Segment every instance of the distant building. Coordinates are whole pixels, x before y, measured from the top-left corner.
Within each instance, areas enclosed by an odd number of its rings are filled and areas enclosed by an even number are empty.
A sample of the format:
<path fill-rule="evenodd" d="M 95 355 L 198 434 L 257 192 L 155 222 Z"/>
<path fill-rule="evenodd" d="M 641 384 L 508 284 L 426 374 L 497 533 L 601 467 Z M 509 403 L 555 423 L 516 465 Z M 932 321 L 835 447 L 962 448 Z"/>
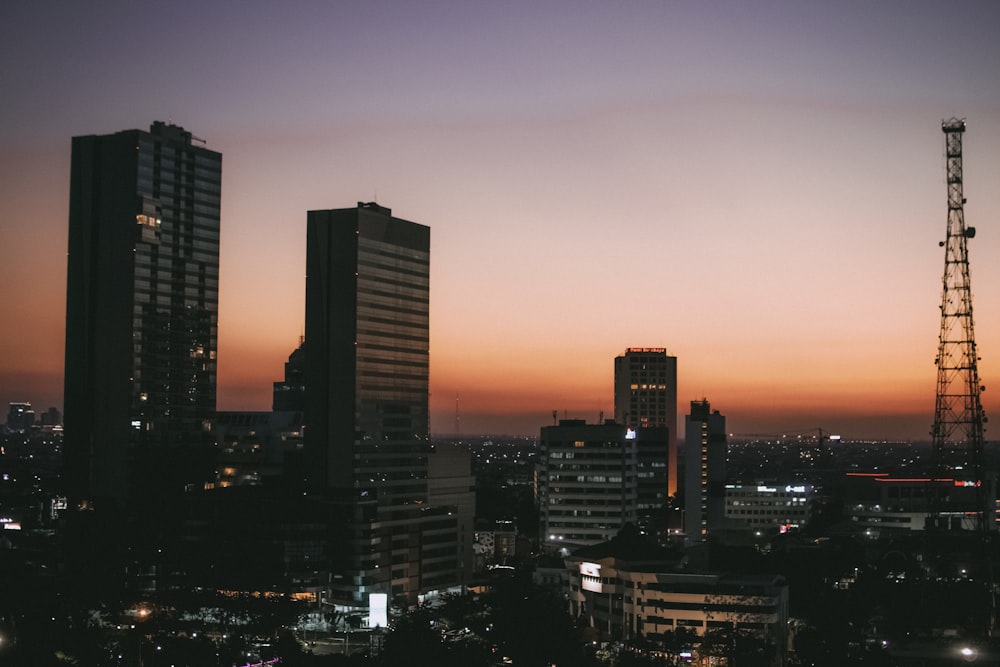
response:
<path fill-rule="evenodd" d="M 665 428 L 664 442 L 645 441 L 639 449 L 639 514 L 647 516 L 666 506 L 678 489 L 677 470 L 677 358 L 667 355 L 666 348 L 630 348 L 615 358 L 614 377 L 615 422 L 637 429 Z"/>
<path fill-rule="evenodd" d="M 6 423 L 7 430 L 11 432 L 24 432 L 30 429 L 35 423 L 35 413 L 30 403 L 24 402 L 10 402 Z"/>
<path fill-rule="evenodd" d="M 565 558 L 569 584 L 568 601 L 570 615 L 598 631 L 602 640 L 625 641 L 639 637 L 655 639 L 663 633 L 686 629 L 701 637 L 712 630 L 752 634 L 769 641 L 774 648 L 772 665 L 782 664 L 787 638 L 788 606 L 788 585 L 782 577 L 774 575 L 738 575 L 692 572 L 678 569 L 678 557 L 665 550 L 620 538 L 582 549 Z"/>
<path fill-rule="evenodd" d="M 49 426 L 53 427 L 62 425 L 62 414 L 56 407 L 50 407 L 40 415 L 40 421 L 42 426 Z"/>
<path fill-rule="evenodd" d="M 845 514 L 858 532 L 874 538 L 886 536 L 901 532 L 932 530 L 977 530 L 977 508 L 983 505 L 979 494 L 985 494 L 987 506 L 996 506 L 995 476 L 987 476 L 985 486 L 978 486 L 972 477 L 903 477 L 882 473 L 847 473 L 844 505 Z M 995 529 L 996 516 L 987 524 L 991 530 Z"/>
<path fill-rule="evenodd" d="M 107 135 L 73 137 L 72 148 L 69 219 L 65 377 L 65 461 L 71 501 L 123 503 L 135 498 L 155 499 L 211 484 L 214 474 L 212 421 L 215 416 L 221 173 L 222 155 L 197 144 L 191 133 L 176 125 L 154 122 L 149 131 L 129 130 Z"/>
<path fill-rule="evenodd" d="M 781 532 L 800 528 L 807 524 L 811 517 L 813 489 L 810 485 L 792 484 L 727 484 L 725 488 L 726 517 L 730 523 L 739 522 L 753 529 L 772 529 Z"/>
<path fill-rule="evenodd" d="M 430 231 L 426 226 L 392 216 L 391 210 L 374 203 L 358 203 L 356 208 L 309 211 L 307 219 L 306 312 L 305 335 L 305 427 L 304 458 L 308 492 L 331 503 L 331 573 L 329 599 L 336 605 L 377 608 L 379 596 L 402 597 L 415 604 L 419 597 L 460 584 L 466 550 L 459 542 L 473 537 L 461 524 L 457 508 L 431 505 L 430 498 L 452 495 L 445 482 L 433 487 L 428 483 L 430 456 L 428 398 Z"/>
<path fill-rule="evenodd" d="M 726 515 L 725 495 L 727 440 L 725 417 L 716 410 L 712 412 L 709 401 L 691 401 L 691 413 L 686 417 L 685 434 L 685 530 L 691 539 L 705 539 L 712 529 L 721 527 Z"/>
<path fill-rule="evenodd" d="M 305 408 L 304 398 L 305 376 L 305 342 L 301 340 L 299 345 L 289 356 L 288 360 L 284 365 L 284 380 L 273 383 L 272 411 L 277 412 L 302 412 Z"/>
<path fill-rule="evenodd" d="M 550 550 L 569 551 L 608 540 L 627 524 L 636 524 L 638 516 L 638 452 L 646 442 L 662 443 L 666 435 L 666 428 L 634 429 L 609 420 L 602 424 L 587 424 L 582 420 L 561 420 L 557 426 L 543 427 L 541 431 L 537 469 L 537 495 L 539 506 L 542 544 Z"/>

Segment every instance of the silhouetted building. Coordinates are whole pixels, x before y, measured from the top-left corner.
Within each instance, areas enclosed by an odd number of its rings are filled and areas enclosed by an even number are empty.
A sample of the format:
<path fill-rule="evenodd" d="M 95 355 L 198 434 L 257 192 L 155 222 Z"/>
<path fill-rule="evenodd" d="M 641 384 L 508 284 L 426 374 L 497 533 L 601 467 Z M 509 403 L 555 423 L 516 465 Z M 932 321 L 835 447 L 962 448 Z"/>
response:
<path fill-rule="evenodd" d="M 289 356 L 288 360 L 284 365 L 284 380 L 273 383 L 273 390 L 272 411 L 277 412 L 295 411 L 300 412 L 304 411 L 305 359 L 305 342 L 301 340 L 299 345 Z"/>
<path fill-rule="evenodd" d="M 428 458 L 432 450 L 428 439 L 429 227 L 391 216 L 391 210 L 372 203 L 361 203 L 355 208 L 308 212 L 305 349 L 305 453 L 307 485 L 311 493 L 328 498 L 338 523 L 332 527 L 331 601 L 349 606 L 377 605 L 371 595 L 402 596 L 415 603 L 417 596 L 456 585 L 461 576 L 458 516 L 453 508 L 431 506 L 428 485 Z"/>
<path fill-rule="evenodd" d="M 537 493 L 539 505 L 542 543 L 549 549 L 571 551 L 580 547 L 600 543 L 613 537 L 624 525 L 638 522 L 638 452 L 646 442 L 663 443 L 666 430 L 662 428 L 634 429 L 609 420 L 602 424 L 587 424 L 582 420 L 561 420 L 557 426 L 542 427 L 537 468 Z"/>
<path fill-rule="evenodd" d="M 362 489 L 383 504 L 425 499 L 428 443 L 429 248 L 430 228 L 391 216 L 391 210 L 369 202 L 356 208 L 308 212 L 307 228 L 306 335 L 306 452 L 311 461 L 312 489 Z"/>
<path fill-rule="evenodd" d="M 286 459 L 300 452 L 303 446 L 303 415 L 301 411 L 264 412 L 232 411 L 219 411 L 216 420 L 216 431 L 218 455 L 216 470 L 216 488 L 235 486 L 267 484 L 283 485 Z"/>
<path fill-rule="evenodd" d="M 995 475 L 986 475 L 985 481 L 976 480 L 972 472 L 960 477 L 962 471 L 956 469 L 954 477 L 928 477 L 891 475 L 887 473 L 846 473 L 844 509 L 852 528 L 874 538 L 915 531 L 973 531 L 979 529 L 977 507 L 984 493 L 989 506 L 996 506 Z M 988 526 L 991 531 L 995 526 L 995 516 Z M 987 486 L 983 490 L 978 484 Z"/>
<path fill-rule="evenodd" d="M 472 458 L 470 452 L 464 447 L 454 444 L 436 444 L 428 459 L 428 502 L 430 506 L 454 508 L 458 531 L 456 544 L 459 561 L 460 584 L 470 583 L 474 569 L 473 540 L 475 536 L 475 515 L 476 509 L 475 486 L 475 478 L 472 472 Z M 451 554 L 443 553 L 435 557 L 451 565 Z M 421 565 L 425 570 L 431 562 L 425 562 Z"/>
<path fill-rule="evenodd" d="M 28 430 L 35 424 L 35 413 L 30 403 L 24 402 L 10 402 L 6 423 L 7 430 L 13 432 L 23 432 Z"/>
<path fill-rule="evenodd" d="M 627 348 L 623 354 L 615 358 L 614 394 L 615 400 L 615 421 L 637 429 L 659 428 L 666 429 L 664 441 L 660 443 L 648 441 L 639 450 L 639 510 L 641 515 L 648 515 L 668 504 L 670 497 L 677 493 L 677 358 L 667 355 L 666 348 Z"/>
<path fill-rule="evenodd" d="M 712 529 L 721 527 L 725 520 L 726 512 L 725 498 L 727 441 L 725 418 L 718 410 L 711 411 L 709 401 L 691 401 L 691 413 L 686 417 L 685 434 L 685 530 L 692 539 L 704 539 Z"/>
<path fill-rule="evenodd" d="M 49 407 L 45 412 L 41 413 L 40 422 L 42 426 L 62 426 L 62 414 L 56 407 Z"/>
<path fill-rule="evenodd" d="M 221 166 L 221 154 L 193 144 L 193 136 L 180 127 L 155 121 L 148 132 L 133 129 L 109 135 L 73 137 L 71 167 L 65 374 L 65 461 L 72 501 L 124 501 L 137 496 L 155 497 L 209 485 L 214 474 L 212 456 L 212 420 L 215 415 Z"/>

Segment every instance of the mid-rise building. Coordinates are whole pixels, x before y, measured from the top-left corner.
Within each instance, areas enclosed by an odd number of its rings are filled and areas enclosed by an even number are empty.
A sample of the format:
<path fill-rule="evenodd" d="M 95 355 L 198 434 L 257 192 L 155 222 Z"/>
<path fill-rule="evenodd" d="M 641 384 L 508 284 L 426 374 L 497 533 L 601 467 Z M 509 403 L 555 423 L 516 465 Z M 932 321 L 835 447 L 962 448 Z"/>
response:
<path fill-rule="evenodd" d="M 614 373 L 614 389 L 615 421 L 635 429 L 664 428 L 665 437 L 663 442 L 646 441 L 641 447 L 639 453 L 639 510 L 641 515 L 647 516 L 667 506 L 678 489 L 677 466 L 677 358 L 668 355 L 665 348 L 629 348 L 615 358 Z"/>
<path fill-rule="evenodd" d="M 471 580 L 474 570 L 474 557 L 473 544 L 475 536 L 475 478 L 472 472 L 472 458 L 468 449 L 456 444 L 437 444 L 429 457 L 428 480 L 428 502 L 429 506 L 453 508 L 453 514 L 457 521 L 457 542 L 459 569 L 459 584 L 466 584 Z M 447 559 L 448 553 L 443 553 L 441 557 L 451 565 L 452 561 Z"/>
<path fill-rule="evenodd" d="M 72 501 L 120 504 L 139 497 L 156 498 L 211 484 L 214 476 L 212 420 L 215 416 L 221 173 L 222 155 L 197 144 L 191 133 L 176 125 L 154 122 L 149 131 L 129 130 L 107 135 L 73 137 L 72 145 L 69 222 L 64 410 L 66 475 Z"/>
<path fill-rule="evenodd" d="M 602 424 L 587 424 L 582 420 L 561 420 L 558 425 L 541 428 L 537 469 L 537 496 L 539 504 L 541 540 L 548 549 L 569 552 L 581 547 L 596 544 L 610 539 L 627 524 L 636 524 L 638 519 L 638 451 L 648 441 L 663 443 L 666 433 L 666 428 L 634 429 L 609 420 Z"/>
<path fill-rule="evenodd" d="M 712 411 L 709 402 L 704 400 L 691 402 L 690 414 L 686 418 L 685 431 L 685 530 L 691 539 L 705 539 L 712 528 L 720 527 L 726 519 L 725 497 L 727 440 L 725 417 L 718 410 Z"/>

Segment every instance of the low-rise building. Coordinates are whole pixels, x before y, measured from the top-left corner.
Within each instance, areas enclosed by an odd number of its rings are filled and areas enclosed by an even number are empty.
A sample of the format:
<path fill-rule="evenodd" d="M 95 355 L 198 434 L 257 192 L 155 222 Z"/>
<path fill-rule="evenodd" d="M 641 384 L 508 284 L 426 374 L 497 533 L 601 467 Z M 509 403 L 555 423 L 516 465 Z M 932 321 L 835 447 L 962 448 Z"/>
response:
<path fill-rule="evenodd" d="M 978 483 L 970 477 L 903 477 L 880 473 L 847 473 L 845 514 L 849 517 L 853 527 L 871 537 L 893 532 L 920 531 L 927 529 L 976 530 L 980 506 L 992 507 L 996 505 L 996 483 L 993 475 Z M 988 527 L 995 530 L 996 518 L 989 516 Z"/>
<path fill-rule="evenodd" d="M 777 575 L 741 575 L 684 571 L 679 566 L 682 562 L 670 551 L 635 541 L 617 539 L 582 549 L 565 558 L 569 585 L 568 602 L 570 614 L 583 620 L 608 640 L 626 640 L 641 636 L 655 641 L 662 633 L 686 629 L 701 637 L 715 630 L 749 634 L 765 640 L 773 647 L 773 664 L 781 664 L 787 643 L 788 587 L 784 578 Z"/>
<path fill-rule="evenodd" d="M 725 488 L 726 517 L 730 522 L 735 521 L 742 522 L 752 529 L 776 529 L 782 532 L 792 529 L 797 529 L 808 523 L 812 509 L 813 486 L 798 484 L 727 484 Z"/>

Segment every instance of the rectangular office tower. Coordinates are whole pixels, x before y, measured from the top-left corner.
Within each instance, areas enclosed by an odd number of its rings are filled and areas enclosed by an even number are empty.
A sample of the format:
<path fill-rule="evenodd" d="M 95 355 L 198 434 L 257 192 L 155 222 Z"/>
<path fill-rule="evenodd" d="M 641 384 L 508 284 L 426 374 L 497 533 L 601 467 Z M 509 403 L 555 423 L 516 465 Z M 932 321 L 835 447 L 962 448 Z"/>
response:
<path fill-rule="evenodd" d="M 429 278 L 430 228 L 391 216 L 391 210 L 372 203 L 359 203 L 357 208 L 308 211 L 305 358 L 306 453 L 311 477 L 309 486 L 314 490 L 358 488 L 383 504 L 425 499 L 428 438 L 429 344 Z"/>
<path fill-rule="evenodd" d="M 221 154 L 194 144 L 192 134 L 177 126 L 155 121 L 149 131 L 131 130 L 100 136 L 79 136 L 72 139 L 65 370 L 65 457 L 68 488 L 76 501 L 121 502 L 199 488 L 213 478 L 212 421 L 215 413 L 221 169 Z"/>
<path fill-rule="evenodd" d="M 690 414 L 686 417 L 685 442 L 685 529 L 691 540 L 704 540 L 714 530 L 722 527 L 726 517 L 726 478 L 727 438 L 725 417 L 717 410 L 711 410 L 709 400 L 691 401 Z"/>
<path fill-rule="evenodd" d="M 402 597 L 415 604 L 419 596 L 457 584 L 462 550 L 456 513 L 452 509 L 431 506 L 428 481 L 429 459 L 433 449 L 428 439 L 429 341 L 429 227 L 391 216 L 391 210 L 374 203 L 358 203 L 357 208 L 308 211 L 304 396 L 306 480 L 310 492 L 331 504 L 331 572 L 328 600 L 344 607 L 369 608 L 369 624 L 378 624 L 378 599 Z"/>
<path fill-rule="evenodd" d="M 559 424 L 541 428 L 538 462 L 536 466 L 536 490 L 540 514 L 541 543 L 550 550 L 564 553 L 610 540 L 627 524 L 638 522 L 638 492 L 639 452 L 650 443 L 662 445 L 667 435 L 666 428 L 634 429 L 607 419 L 604 424 L 587 424 L 582 420 L 560 420 Z"/>
<path fill-rule="evenodd" d="M 615 358 L 614 377 L 615 421 L 636 428 L 663 428 L 667 430 L 664 442 L 648 441 L 639 453 L 640 477 L 640 513 L 647 515 L 655 513 L 668 504 L 670 499 L 677 491 L 677 358 L 667 355 L 666 348 L 630 348 Z"/>

